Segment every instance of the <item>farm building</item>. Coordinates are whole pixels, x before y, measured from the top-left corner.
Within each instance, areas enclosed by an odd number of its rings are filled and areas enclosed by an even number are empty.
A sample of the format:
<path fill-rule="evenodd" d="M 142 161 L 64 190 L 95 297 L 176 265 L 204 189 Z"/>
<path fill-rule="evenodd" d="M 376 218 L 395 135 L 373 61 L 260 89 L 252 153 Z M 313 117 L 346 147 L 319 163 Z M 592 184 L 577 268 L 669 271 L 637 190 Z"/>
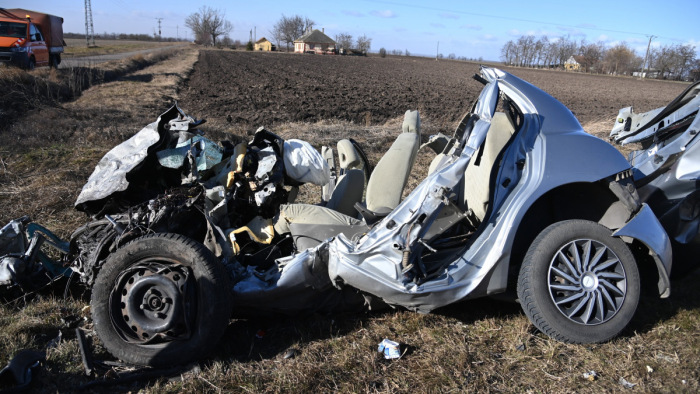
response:
<path fill-rule="evenodd" d="M 276 46 L 271 42 L 264 37 L 263 37 L 255 43 L 254 48 L 255 51 L 274 51 L 276 50 Z"/>
<path fill-rule="evenodd" d="M 324 53 L 335 52 L 335 48 L 336 42 L 325 34 L 324 31 L 314 29 L 294 41 L 294 53 L 301 53 L 311 52 L 316 53 Z"/>
<path fill-rule="evenodd" d="M 580 71 L 582 67 L 583 60 L 582 56 L 573 55 L 564 63 L 564 67 L 566 71 Z"/>

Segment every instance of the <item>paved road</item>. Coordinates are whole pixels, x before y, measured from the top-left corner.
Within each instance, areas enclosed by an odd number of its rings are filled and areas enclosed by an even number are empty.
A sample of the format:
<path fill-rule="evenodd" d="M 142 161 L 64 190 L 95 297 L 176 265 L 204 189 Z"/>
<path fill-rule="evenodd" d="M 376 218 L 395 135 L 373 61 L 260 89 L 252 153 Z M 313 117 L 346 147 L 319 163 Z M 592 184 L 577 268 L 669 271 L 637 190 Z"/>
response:
<path fill-rule="evenodd" d="M 152 48 L 136 51 L 118 53 L 95 56 L 79 57 L 63 57 L 59 68 L 82 67 L 89 66 L 113 60 L 117 60 L 140 54 L 144 54 L 169 49 L 185 46 L 190 44 L 178 44 L 162 47 Z"/>

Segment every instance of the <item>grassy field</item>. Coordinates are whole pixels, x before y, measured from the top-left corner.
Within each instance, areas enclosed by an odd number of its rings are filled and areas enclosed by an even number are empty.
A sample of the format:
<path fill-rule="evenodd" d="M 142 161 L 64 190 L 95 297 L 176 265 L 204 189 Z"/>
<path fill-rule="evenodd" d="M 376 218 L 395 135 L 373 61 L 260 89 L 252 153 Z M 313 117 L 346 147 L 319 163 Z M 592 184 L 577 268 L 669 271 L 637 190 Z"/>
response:
<path fill-rule="evenodd" d="M 129 52 L 176 45 L 188 43 L 143 41 L 131 40 L 107 40 L 101 39 L 95 40 L 95 46 L 88 47 L 84 39 L 76 39 L 72 38 L 65 40 L 66 44 L 63 55 L 65 57 L 78 57 L 93 56 L 117 53 Z"/>
<path fill-rule="evenodd" d="M 512 392 L 698 392 L 700 388 L 700 293 L 698 272 L 672 284 L 672 296 L 664 301 L 652 296 L 642 298 L 637 316 L 619 338 L 600 345 L 568 345 L 553 340 L 535 330 L 517 304 L 487 299 L 459 303 L 426 315 L 400 310 L 348 315 L 315 315 L 299 318 L 232 320 L 213 357 L 185 370 L 125 381 L 135 370 L 122 366 L 105 366 L 89 377 L 84 374 L 74 328 L 84 328 L 95 360 L 112 360 L 92 333 L 88 294 L 78 287 L 69 287 L 64 299 L 65 281 L 31 296 L 0 301 L 0 366 L 23 348 L 46 349 L 47 360 L 32 390 L 42 392 L 71 392 L 86 384 L 93 388 L 115 392 L 427 392 L 503 391 Z M 7 88 L 16 91 L 27 84 L 21 95 L 32 97 L 36 106 L 0 126 L 0 223 L 25 214 L 64 237 L 88 219 L 73 209 L 74 199 L 102 154 L 135 133 L 181 97 L 180 89 L 198 60 L 196 50 L 187 50 L 154 59 L 140 58 L 105 65 L 103 71 L 123 70 L 110 79 L 95 80 L 70 97 L 55 97 L 41 104 L 37 97 L 45 85 L 65 83 L 69 75 L 46 69 L 14 76 Z M 362 125 L 338 120 L 286 123 L 270 129 L 285 138 L 304 138 L 319 146 L 350 134 L 366 147 L 371 161 L 375 162 L 396 137 L 402 119 L 395 118 L 378 125 Z M 376 351 L 377 344 L 385 337 L 403 343 L 403 358 L 387 362 Z M 223 121 L 213 121 L 201 127 L 214 140 L 230 138 L 232 126 Z M 423 175 L 432 156 L 421 151 L 411 182 L 414 186 Z M 442 131 L 428 115 L 422 123 L 426 134 Z M 603 134 L 609 126 L 599 122 L 584 125 L 586 130 Z M 243 130 L 236 130 L 236 138 L 248 138 Z M 315 195 L 308 189 L 305 196 L 311 202 Z M 583 377 L 594 370 L 595 378 Z"/>

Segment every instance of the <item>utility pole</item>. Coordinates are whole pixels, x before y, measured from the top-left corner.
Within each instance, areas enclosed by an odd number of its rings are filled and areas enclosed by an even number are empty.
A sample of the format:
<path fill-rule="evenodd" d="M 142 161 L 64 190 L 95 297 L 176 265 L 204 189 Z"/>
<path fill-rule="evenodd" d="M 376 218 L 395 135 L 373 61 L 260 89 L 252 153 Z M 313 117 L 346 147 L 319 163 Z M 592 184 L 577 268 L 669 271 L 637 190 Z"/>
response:
<path fill-rule="evenodd" d="M 435 59 L 436 61 L 438 60 L 439 50 L 439 40 L 437 43 L 436 57 Z"/>
<path fill-rule="evenodd" d="M 179 25 L 176 25 L 176 36 L 178 42 L 179 40 Z"/>
<path fill-rule="evenodd" d="M 650 45 L 653 38 L 655 38 L 655 36 L 654 35 L 650 35 L 649 38 L 648 46 L 646 52 L 641 74 L 640 75 L 640 80 L 645 77 L 644 71 L 649 57 Z"/>
<path fill-rule="evenodd" d="M 90 38 L 92 38 L 92 45 L 95 46 L 94 29 L 93 25 L 93 21 L 91 7 L 91 0 L 85 0 L 85 16 L 86 46 L 89 47 L 90 45 Z"/>
<path fill-rule="evenodd" d="M 159 41 L 163 40 L 162 39 L 161 28 L 161 21 L 165 18 L 155 18 L 158 22 L 158 33 Z"/>

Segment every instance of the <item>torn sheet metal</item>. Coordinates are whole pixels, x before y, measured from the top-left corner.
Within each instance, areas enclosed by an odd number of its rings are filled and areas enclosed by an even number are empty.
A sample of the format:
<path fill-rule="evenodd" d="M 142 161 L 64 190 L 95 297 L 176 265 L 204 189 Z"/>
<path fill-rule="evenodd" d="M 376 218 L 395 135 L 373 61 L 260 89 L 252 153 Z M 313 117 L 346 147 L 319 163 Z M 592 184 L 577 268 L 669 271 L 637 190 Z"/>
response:
<path fill-rule="evenodd" d="M 261 272 L 252 266 L 244 267 L 238 265 L 237 280 L 233 288 L 233 301 L 237 306 L 237 312 L 242 314 L 265 315 L 292 315 L 300 313 L 361 310 L 366 302 L 365 298 L 350 287 L 339 290 L 332 286 L 328 273 L 328 243 L 323 243 L 317 247 L 280 260 L 267 271 Z"/>
<path fill-rule="evenodd" d="M 191 136 L 198 133 L 193 128 L 202 123 L 187 115 L 176 104 L 158 117 L 156 121 L 148 125 L 126 141 L 118 145 L 108 152 L 100 161 L 84 186 L 75 203 L 77 209 L 92 213 L 100 212 L 107 198 L 128 189 L 132 180 L 128 177 L 138 170 L 153 151 L 161 150 L 169 147 L 171 143 L 175 143 L 181 135 Z M 188 125 L 189 131 L 184 131 L 184 124 Z M 153 167 L 147 169 L 153 171 Z"/>
<path fill-rule="evenodd" d="M 148 154 L 148 149 L 159 141 L 161 137 L 158 131 L 159 120 L 148 125 L 129 139 L 111 150 L 100 160 L 78 197 L 75 204 L 77 206 L 88 201 L 94 201 L 103 199 L 117 192 L 126 190 L 129 184 L 126 176 L 144 160 Z"/>
<path fill-rule="evenodd" d="M 41 247 L 45 244 L 64 254 L 68 253 L 67 243 L 61 240 L 55 235 L 41 226 L 31 223 L 31 219 L 27 216 L 11 221 L 0 229 L 0 286 L 8 287 L 17 285 L 25 291 L 39 287 L 52 278 L 71 271 L 54 261 L 41 251 Z"/>
<path fill-rule="evenodd" d="M 611 131 L 610 138 L 621 145 L 638 142 L 649 144 L 652 140 L 656 143 L 672 137 L 687 128 L 694 120 L 700 107 L 700 82 L 695 82 L 666 106 L 643 113 L 637 115 L 630 106 L 619 110 L 616 122 Z"/>

